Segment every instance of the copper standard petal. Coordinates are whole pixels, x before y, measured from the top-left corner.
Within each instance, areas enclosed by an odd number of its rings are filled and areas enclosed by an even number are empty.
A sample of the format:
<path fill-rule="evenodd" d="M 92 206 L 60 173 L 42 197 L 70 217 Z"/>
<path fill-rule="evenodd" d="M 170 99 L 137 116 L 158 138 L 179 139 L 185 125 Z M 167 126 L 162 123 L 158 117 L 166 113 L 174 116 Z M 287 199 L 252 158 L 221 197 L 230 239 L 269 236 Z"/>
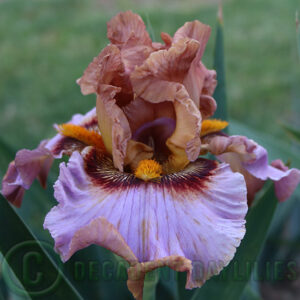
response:
<path fill-rule="evenodd" d="M 167 170 L 172 171 L 179 170 L 186 166 L 189 161 L 193 161 L 198 157 L 200 150 L 200 138 L 199 138 L 201 123 L 201 116 L 198 109 L 190 98 L 185 88 L 181 83 L 189 67 L 197 52 L 199 45 L 198 41 L 182 39 L 168 50 L 163 50 L 152 53 L 142 66 L 136 68 L 131 77 L 134 92 L 143 99 L 151 103 L 161 103 L 167 101 L 173 102 L 176 118 L 176 127 L 172 136 L 168 139 L 167 144 L 172 154 L 170 155 Z"/>
<path fill-rule="evenodd" d="M 124 161 L 126 156 L 127 150 L 127 144 L 131 137 L 131 132 L 129 124 L 127 119 L 124 113 L 121 109 L 116 103 L 115 96 L 121 89 L 113 86 L 107 85 L 103 85 L 101 89 L 101 93 L 97 97 L 97 105 L 96 105 L 98 120 L 99 128 L 101 132 L 106 149 L 112 155 L 115 167 L 122 171 L 124 166 Z"/>
<path fill-rule="evenodd" d="M 131 11 L 127 11 L 125 12 L 121 12 L 111 19 L 107 24 L 107 35 L 110 41 L 114 44 L 120 47 L 127 42 L 130 38 L 135 38 L 137 44 L 143 45 L 147 45 L 151 46 L 152 42 L 150 37 L 147 31 L 146 32 L 146 27 L 143 21 L 139 15 L 135 14 Z"/>

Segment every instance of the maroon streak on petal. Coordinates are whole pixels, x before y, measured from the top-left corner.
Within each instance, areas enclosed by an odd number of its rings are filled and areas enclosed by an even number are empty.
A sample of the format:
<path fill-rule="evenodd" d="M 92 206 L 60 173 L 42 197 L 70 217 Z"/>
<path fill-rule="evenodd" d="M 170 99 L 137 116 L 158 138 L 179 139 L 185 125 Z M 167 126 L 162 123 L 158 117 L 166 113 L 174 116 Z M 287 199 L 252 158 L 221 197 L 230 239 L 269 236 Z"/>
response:
<path fill-rule="evenodd" d="M 215 161 L 203 159 L 198 159 L 196 164 L 190 164 L 186 169 L 181 172 L 162 176 L 161 180 L 159 182 L 147 183 L 140 179 L 135 177 L 133 174 L 120 172 L 112 167 L 112 162 L 110 158 L 93 149 L 85 152 L 85 171 L 94 185 L 104 190 L 108 193 L 113 192 L 116 188 L 125 192 L 129 186 L 141 187 L 145 187 L 151 185 L 154 187 L 162 185 L 167 189 L 171 189 L 179 193 L 185 194 L 186 190 L 200 192 L 207 188 L 207 185 L 213 175 L 218 163 Z"/>
<path fill-rule="evenodd" d="M 55 241 L 55 247 L 63 259 L 67 259 L 76 251 L 87 246 L 92 243 L 97 243 L 109 249 L 113 246 L 111 240 L 115 240 L 113 251 L 119 255 L 128 256 L 131 251 L 140 263 L 150 263 L 156 268 L 165 264 L 170 256 L 181 257 L 185 264 L 191 261 L 192 267 L 181 269 L 190 273 L 187 279 L 187 288 L 192 288 L 200 286 L 210 277 L 220 272 L 222 268 L 230 262 L 245 233 L 245 216 L 247 209 L 246 188 L 242 174 L 232 172 L 227 164 L 220 164 L 207 160 L 198 160 L 190 165 L 184 170 L 175 174 L 164 175 L 159 182 L 145 182 L 136 178 L 132 174 L 120 172 L 115 169 L 111 159 L 97 152 L 94 147 L 85 148 L 82 153 L 74 152 L 69 161 L 68 165 L 60 164 L 60 177 L 55 184 L 55 197 L 60 203 L 50 211 L 45 220 L 44 227 L 49 230 Z M 101 237 L 97 233 L 106 232 L 106 224 L 112 224 L 112 237 L 108 235 L 100 241 Z M 140 283 L 131 289 L 135 295 L 141 295 Z M 199 272 L 198 263 L 202 263 L 204 267 L 203 272 Z M 94 221 L 100 218 L 108 221 L 104 224 Z M 130 261 L 132 267 L 139 266 L 134 262 Z M 122 246 L 123 240 L 129 248 Z M 126 250 L 126 254 L 121 254 L 122 250 Z M 209 264 L 215 262 L 214 267 Z"/>
<path fill-rule="evenodd" d="M 53 155 L 58 156 L 60 156 L 62 153 L 69 156 L 75 151 L 79 151 L 80 152 L 87 146 L 83 143 L 73 138 L 62 136 L 61 137 L 52 149 L 52 151 Z"/>

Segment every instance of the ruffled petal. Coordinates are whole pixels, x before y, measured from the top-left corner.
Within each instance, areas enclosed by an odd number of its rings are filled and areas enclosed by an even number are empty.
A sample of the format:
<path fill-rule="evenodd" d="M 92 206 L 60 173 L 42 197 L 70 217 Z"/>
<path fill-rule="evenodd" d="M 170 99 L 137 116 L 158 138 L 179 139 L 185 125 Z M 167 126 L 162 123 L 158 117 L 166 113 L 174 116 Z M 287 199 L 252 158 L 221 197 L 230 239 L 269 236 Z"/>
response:
<path fill-rule="evenodd" d="M 290 169 L 283 167 L 283 163 L 278 161 L 273 162 L 273 166 L 268 164 L 268 154 L 266 149 L 254 142 L 254 141 L 243 136 L 215 136 L 204 139 L 204 143 L 208 143 L 207 149 L 212 153 L 218 156 L 219 160 L 229 163 L 233 171 L 239 172 L 245 175 L 245 178 L 248 185 L 249 194 L 248 196 L 250 203 L 253 199 L 255 194 L 262 186 L 262 182 L 268 179 L 270 179 L 275 182 L 275 190 L 277 198 L 281 201 L 284 201 L 289 198 L 299 183 L 300 181 L 300 171 L 294 168 Z"/>
<path fill-rule="evenodd" d="M 209 38 L 211 30 L 210 26 L 204 24 L 197 20 L 191 22 L 187 22 L 175 32 L 173 39 L 173 43 L 175 43 L 184 38 L 186 38 L 193 39 L 197 41 L 201 44 L 201 48 L 202 56 Z"/>
<path fill-rule="evenodd" d="M 15 160 L 11 162 L 5 175 L 2 181 L 2 189 L 1 193 L 13 204 L 19 207 L 21 205 L 25 190 L 29 189 L 35 179 L 38 179 L 43 187 L 45 188 L 48 175 L 50 169 L 54 158 L 60 158 L 65 154 L 70 156 L 75 151 L 82 151 L 87 145 L 80 141 L 73 138 L 67 137 L 59 133 L 52 138 L 53 139 L 42 141 L 37 149 L 31 150 L 23 149 L 17 152 Z M 69 123 L 80 126 L 92 131 L 99 131 L 96 111 L 96 107 L 84 115 L 78 114 L 74 115 Z"/>
<path fill-rule="evenodd" d="M 167 164 L 167 168 L 170 172 L 174 172 L 182 169 L 191 161 L 196 160 L 199 155 L 200 151 L 201 143 L 200 137 L 201 125 L 201 116 L 199 111 L 192 101 L 189 97 L 186 91 L 183 86 L 178 86 L 178 89 L 176 93 L 175 98 L 174 107 L 176 115 L 176 126 L 174 132 L 171 137 L 167 140 L 166 144 L 171 152 L 172 153 L 169 157 Z"/>
<path fill-rule="evenodd" d="M 171 47 L 173 39 L 172 38 L 169 34 L 165 32 L 161 32 L 161 34 L 160 35 L 162 40 L 165 44 L 164 45 L 160 43 L 152 43 L 152 45 L 155 49 L 159 50 L 168 49 Z"/>
<path fill-rule="evenodd" d="M 283 177 L 281 172 L 280 177 L 282 178 L 275 182 L 275 191 L 277 196 L 280 201 L 284 201 L 289 198 L 297 187 L 300 181 L 300 172 L 298 169 L 294 169 L 294 168 L 289 170 L 287 166 L 285 166 L 281 160 L 276 160 L 271 163 L 271 166 L 277 169 L 283 171 L 285 175 Z M 271 171 L 274 172 L 274 170 Z"/>
<path fill-rule="evenodd" d="M 201 95 L 200 98 L 200 105 L 199 110 L 200 108 L 201 114 L 203 119 L 206 119 L 212 116 L 215 112 L 217 108 L 217 104 L 213 97 L 212 97 L 208 95 Z"/>
<path fill-rule="evenodd" d="M 2 187 L 1 194 L 11 203 L 17 207 L 20 207 L 22 203 L 23 195 L 24 197 L 25 188 L 23 187 L 23 183 L 20 177 L 18 170 L 16 168 L 15 163 L 13 160 L 9 165 L 8 169 L 2 181 Z"/>
<path fill-rule="evenodd" d="M 112 155 L 115 167 L 122 171 L 124 166 L 124 161 L 126 156 L 127 150 L 127 146 L 128 142 L 131 138 L 131 132 L 129 124 L 127 119 L 124 113 L 120 107 L 116 103 L 115 96 L 121 90 L 113 86 L 107 85 L 103 85 L 101 89 L 101 93 L 97 97 L 97 102 L 96 106 L 99 126 L 106 149 Z"/>
<path fill-rule="evenodd" d="M 45 144 L 45 148 L 49 149 L 55 158 L 62 158 L 63 155 L 71 155 L 75 151 L 80 151 L 86 147 L 87 145 L 78 140 L 63 135 L 59 133 L 56 135 Z M 94 108 L 82 116 L 82 114 L 75 114 L 72 118 L 67 124 L 72 124 L 76 125 L 81 126 L 89 130 L 99 132 L 97 116 L 96 112 L 96 108 Z M 54 126 L 57 128 L 57 125 Z"/>
<path fill-rule="evenodd" d="M 46 187 L 46 180 L 54 158 L 51 152 L 44 146 L 46 142 L 44 140 L 37 149 L 31 150 L 23 149 L 17 152 L 16 156 L 15 161 L 11 162 L 5 175 L 2 182 L 2 193 L 4 197 L 13 204 L 19 207 L 21 206 L 22 200 L 24 193 L 24 189 L 29 189 L 36 177 L 40 182 L 43 187 Z"/>
<path fill-rule="evenodd" d="M 197 53 L 199 47 L 199 43 L 196 40 L 182 39 L 167 50 L 162 50 L 152 53 L 142 66 L 138 67 L 131 75 L 131 79 L 133 86 L 134 92 L 145 100 L 158 103 L 164 101 L 173 99 L 171 90 L 175 90 L 174 82 L 182 82 L 189 69 L 190 65 Z M 151 88 L 147 87 L 150 83 Z M 156 89 L 152 88 L 156 85 Z M 168 90 L 165 90 L 166 86 Z"/>
<path fill-rule="evenodd" d="M 122 60 L 124 64 L 125 69 L 125 73 L 128 75 L 136 68 L 134 67 L 141 65 L 149 56 L 154 50 L 152 47 L 144 45 L 140 45 L 136 40 L 135 38 L 131 38 L 131 39 L 127 41 L 127 43 L 123 45 L 121 50 Z"/>
<path fill-rule="evenodd" d="M 188 272 L 188 282 L 191 275 L 192 265 L 191 261 L 181 256 L 177 256 L 173 256 L 165 257 L 161 259 L 149 262 L 135 264 L 128 269 L 128 279 L 127 284 L 129 289 L 137 300 L 143 300 L 143 293 L 144 281 L 146 273 L 150 272 L 158 268 L 164 267 L 168 267 L 178 272 Z"/>
<path fill-rule="evenodd" d="M 76 81 L 80 85 L 82 94 L 87 95 L 93 93 L 100 94 L 102 85 L 105 89 L 105 85 L 112 85 L 121 88 L 117 98 L 116 97 L 117 103 L 120 107 L 127 104 L 133 99 L 131 84 L 129 78 L 126 74 L 126 68 L 134 67 L 135 62 L 138 60 L 135 56 L 133 62 L 129 62 L 132 55 L 133 56 L 129 49 L 126 48 L 122 54 L 118 47 L 114 45 L 109 45 L 103 49 L 97 57 L 95 57 L 84 72 L 83 76 Z M 126 58 L 122 58 L 124 54 Z"/>
<path fill-rule="evenodd" d="M 121 47 L 129 41 L 127 40 L 134 39 L 138 45 L 147 45 L 151 46 L 152 44 L 151 38 L 146 30 L 146 27 L 142 19 L 139 15 L 135 14 L 131 11 L 127 11 L 125 12 L 121 12 L 111 19 L 107 24 L 107 35 L 111 43 Z"/>
<path fill-rule="evenodd" d="M 185 88 L 181 83 L 188 69 L 198 50 L 199 45 L 198 41 L 181 39 L 178 43 L 174 44 L 169 50 L 162 50 L 152 53 L 142 66 L 136 68 L 131 75 L 131 79 L 134 91 L 138 96 L 151 103 L 161 103 L 167 101 L 173 102 L 176 116 L 176 128 L 173 134 L 167 141 L 167 145 L 172 154 L 169 160 L 170 170 L 175 171 L 184 168 L 189 162 L 194 160 L 198 157 L 200 150 L 200 140 L 199 136 L 201 127 L 201 116 L 199 110 L 189 96 Z"/>
<path fill-rule="evenodd" d="M 153 262 L 153 266 L 172 265 L 172 259 L 168 262 L 161 264 L 159 260 L 166 260 L 170 256 L 178 256 L 183 257 L 184 265 L 190 260 L 193 266 L 183 270 L 191 270 L 187 283 L 187 288 L 199 287 L 211 276 L 219 273 L 222 268 L 227 265 L 232 258 L 245 232 L 245 215 L 247 211 L 246 189 L 243 176 L 238 173 L 232 173 L 228 165 L 202 159 L 189 165 L 185 170 L 176 174 L 166 175 L 161 178 L 160 182 L 145 182 L 136 178 L 132 174 L 119 172 L 113 168 L 112 160 L 90 147 L 85 149 L 81 154 L 74 152 L 67 166 L 63 162 L 60 167 L 60 176 L 55 185 L 55 197 L 60 204 L 53 208 L 46 217 L 44 227 L 49 230 L 55 241 L 55 248 L 66 261 L 76 251 L 93 243 L 98 243 L 107 248 L 111 249 L 108 235 L 99 242 L 100 237 L 96 234 L 88 234 L 88 228 L 94 231 L 93 222 L 97 222 L 97 232 L 103 232 L 98 220 L 107 220 L 106 226 L 111 223 L 113 238 L 117 241 L 117 245 L 113 251 L 120 255 L 122 248 L 127 252 L 121 256 L 133 258 L 133 253 L 139 262 Z M 125 241 L 132 253 L 127 249 L 121 241 Z M 135 260 L 132 266 L 137 265 Z"/>
<path fill-rule="evenodd" d="M 198 108 L 200 108 L 201 112 L 203 118 L 207 118 L 213 115 L 216 109 L 216 104 L 215 100 L 211 97 L 215 89 L 217 83 L 216 78 L 216 72 L 213 70 L 208 70 L 201 61 L 201 59 L 205 50 L 211 31 L 210 27 L 196 20 L 192 22 L 186 22 L 183 27 L 179 28 L 174 35 L 173 42 L 174 44 L 184 38 L 192 39 L 198 41 L 200 45 L 196 56 L 191 64 L 188 72 L 185 77 L 183 82 L 191 98 L 195 103 Z"/>
<path fill-rule="evenodd" d="M 134 135 L 137 130 L 144 124 L 155 120 L 161 118 L 169 118 L 175 120 L 176 118 L 174 107 L 172 103 L 167 101 L 155 104 L 144 100 L 138 97 L 131 102 L 131 103 L 126 106 L 122 108 L 127 118 L 133 135 Z"/>
<path fill-rule="evenodd" d="M 46 179 L 49 171 L 52 165 L 53 159 L 52 153 L 48 149 L 44 147 L 46 141 L 43 141 L 37 149 L 33 150 L 29 150 L 25 149 L 18 151 L 15 158 L 15 166 L 19 173 L 21 181 L 22 181 L 22 185 L 25 189 L 29 189 L 33 182 L 36 177 L 40 180 L 42 186 L 46 187 Z"/>
<path fill-rule="evenodd" d="M 205 67 L 203 63 L 199 61 L 195 58 L 183 82 L 188 92 L 196 105 L 200 110 L 203 118 L 207 118 L 213 115 L 216 109 L 216 104 L 215 100 L 211 97 L 215 89 L 217 83 L 216 78 L 216 72 L 213 70 L 209 70 Z"/>
<path fill-rule="evenodd" d="M 116 85 L 122 81 L 122 75 L 124 72 L 124 67 L 122 63 L 120 51 L 117 46 L 113 45 L 109 45 L 103 49 L 98 56 L 94 58 L 92 62 L 91 62 L 81 78 L 76 81 L 80 85 L 82 94 L 87 95 L 93 93 L 98 93 L 100 88 L 101 84 L 111 84 L 113 80 Z"/>

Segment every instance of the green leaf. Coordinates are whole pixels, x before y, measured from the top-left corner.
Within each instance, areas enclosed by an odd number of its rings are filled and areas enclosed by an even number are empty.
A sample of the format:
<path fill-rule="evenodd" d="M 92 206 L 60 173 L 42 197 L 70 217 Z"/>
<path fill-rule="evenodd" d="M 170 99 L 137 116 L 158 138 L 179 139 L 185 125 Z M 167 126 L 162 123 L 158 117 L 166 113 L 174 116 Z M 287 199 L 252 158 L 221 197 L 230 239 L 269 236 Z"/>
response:
<path fill-rule="evenodd" d="M 177 275 L 178 273 L 171 269 L 167 267 L 165 267 L 159 269 L 160 274 L 160 278 L 156 288 L 156 298 L 159 300 L 175 300 L 182 299 L 184 298 L 179 298 L 177 282 Z"/>
<path fill-rule="evenodd" d="M 83 299 L 58 268 L 43 248 L 48 245 L 37 241 L 26 225 L 22 221 L 12 208 L 6 199 L 1 196 L 0 199 L 0 250 L 5 259 L 4 265 L 7 263 L 32 299 L 36 299 L 42 296 L 43 299 L 53 299 L 53 293 L 55 292 L 56 297 L 62 299 Z M 10 283 L 10 288 L 14 288 L 16 293 L 22 293 L 22 290 L 12 281 L 12 277 L 8 275 L 8 271 L 4 272 L 7 276 L 6 281 Z"/>
<path fill-rule="evenodd" d="M 295 141 L 300 142 L 300 130 L 298 130 L 291 126 L 286 124 L 282 124 L 282 125 L 285 130 L 289 135 L 289 136 L 295 140 Z"/>
<path fill-rule="evenodd" d="M 297 10 L 296 15 L 296 40 L 297 44 L 298 56 L 300 62 L 300 26 L 298 12 Z"/>
<path fill-rule="evenodd" d="M 225 82 L 225 69 L 224 46 L 224 35 L 223 30 L 224 28 L 223 23 L 222 10 L 220 6 L 219 10 L 216 33 L 216 38 L 214 54 L 214 68 L 217 73 L 217 79 L 218 83 L 213 96 L 217 103 L 217 109 L 213 117 L 224 120 L 228 120 L 227 113 L 226 87 Z"/>
<path fill-rule="evenodd" d="M 246 234 L 239 247 L 234 258 L 229 265 L 229 266 L 224 269 L 219 276 L 216 276 L 208 281 L 204 286 L 196 291 L 191 299 L 208 299 L 212 300 L 227 299 L 236 300 L 240 299 L 244 289 L 250 278 L 251 274 L 263 245 L 277 205 L 278 200 L 275 197 L 273 184 L 268 183 L 266 190 L 262 197 L 250 208 L 246 218 Z"/>
<path fill-rule="evenodd" d="M 156 42 L 156 39 L 154 31 L 152 24 L 150 20 L 149 14 L 146 11 L 145 15 L 146 23 L 147 30 L 153 42 Z"/>
<path fill-rule="evenodd" d="M 159 270 L 157 269 L 153 271 L 146 274 L 144 283 L 143 294 L 143 300 L 155 300 L 156 298 L 156 287 L 159 281 Z"/>
<path fill-rule="evenodd" d="M 241 298 L 241 300 L 262 300 L 262 298 L 256 293 L 257 292 L 253 290 L 250 284 L 247 284 L 247 285 L 244 290 L 243 294 Z"/>

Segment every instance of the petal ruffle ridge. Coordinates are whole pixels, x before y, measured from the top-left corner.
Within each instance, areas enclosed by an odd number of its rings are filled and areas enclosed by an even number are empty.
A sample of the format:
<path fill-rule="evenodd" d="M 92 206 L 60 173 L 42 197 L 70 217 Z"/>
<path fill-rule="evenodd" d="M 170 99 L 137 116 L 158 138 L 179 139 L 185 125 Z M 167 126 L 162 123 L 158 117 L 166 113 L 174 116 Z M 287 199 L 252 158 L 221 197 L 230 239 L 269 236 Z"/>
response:
<path fill-rule="evenodd" d="M 216 77 L 216 70 L 208 70 L 205 66 L 201 61 L 207 43 L 210 36 L 211 30 L 209 26 L 202 23 L 196 20 L 192 22 L 186 22 L 182 27 L 178 29 L 174 35 L 173 42 L 176 43 L 182 39 L 186 38 L 198 41 L 199 42 L 199 46 L 196 57 L 193 60 L 191 64 L 188 72 L 185 77 L 183 82 L 191 98 L 195 103 L 200 110 L 203 118 L 207 118 L 213 115 L 216 109 L 216 104 L 215 100 L 211 97 L 216 87 L 217 82 Z"/>
<path fill-rule="evenodd" d="M 67 137 L 59 133 L 51 139 L 42 141 L 38 147 L 33 150 L 23 149 L 17 152 L 16 156 L 14 161 L 10 163 L 7 171 L 2 181 L 2 188 L 1 192 L 5 198 L 15 206 L 20 207 L 21 205 L 25 190 L 29 189 L 35 179 L 38 179 L 43 187 L 45 188 L 48 175 L 54 159 L 59 159 L 65 154 L 70 156 L 75 151 L 82 151 L 87 145 L 73 138 Z M 69 123 L 80 126 L 93 131 L 98 131 L 98 123 L 96 114 L 96 110 L 95 108 L 84 115 L 78 114 L 74 115 Z"/>
<path fill-rule="evenodd" d="M 75 151 L 81 151 L 87 145 L 78 140 L 63 135 L 58 133 L 44 145 L 49 150 L 50 150 L 54 158 L 60 159 L 64 155 L 71 155 Z M 72 118 L 67 124 L 71 124 L 80 126 L 88 130 L 93 131 L 100 133 L 98 127 L 98 122 L 96 112 L 96 108 L 94 108 L 82 116 L 82 114 L 75 114 Z M 57 124 L 53 127 L 57 128 Z"/>
<path fill-rule="evenodd" d="M 121 173 L 113 168 L 111 160 L 90 147 L 85 149 L 81 154 L 74 152 L 67 166 L 63 162 L 60 167 L 60 176 L 55 185 L 55 196 L 60 204 L 50 211 L 45 220 L 44 227 L 49 230 L 55 241 L 55 247 L 65 261 L 76 251 L 93 243 L 98 243 L 98 240 L 88 239 L 81 234 L 81 230 L 99 218 L 103 218 L 119 232 L 118 239 L 123 239 L 139 262 L 149 262 L 163 259 L 169 256 L 180 256 L 192 262 L 193 267 L 187 283 L 187 288 L 199 287 L 211 276 L 218 273 L 231 260 L 245 233 L 245 215 L 247 211 L 246 189 L 243 176 L 238 173 L 233 173 L 227 164 L 218 164 L 212 161 L 200 160 L 191 164 L 183 171 L 176 174 L 166 175 L 162 177 L 160 182 L 144 182 L 127 173 Z M 100 245 L 109 249 L 110 245 L 105 242 Z M 121 247 L 112 250 L 120 255 Z M 200 273 L 197 264 L 201 264 L 204 268 Z M 215 262 L 214 267 L 208 266 L 211 261 Z"/>
<path fill-rule="evenodd" d="M 51 152 L 45 147 L 46 141 L 42 141 L 37 149 L 31 150 L 23 149 L 17 152 L 16 156 L 14 161 L 10 163 L 7 171 L 2 181 L 2 188 L 1 192 L 5 198 L 15 206 L 20 207 L 21 205 L 25 190 L 29 189 L 33 182 L 37 178 L 45 189 L 46 185 L 46 180 L 54 158 Z"/>
<path fill-rule="evenodd" d="M 138 44 L 147 45 L 151 45 L 152 43 L 151 39 L 147 31 L 146 32 L 146 27 L 142 19 L 139 15 L 135 14 L 131 11 L 127 11 L 125 12 L 121 12 L 111 19 L 107 24 L 107 35 L 112 44 L 118 45 L 120 47 L 127 43 L 130 39 L 134 38 Z"/>
<path fill-rule="evenodd" d="M 151 103 L 161 103 L 167 101 L 173 103 L 176 116 L 176 127 L 174 132 L 166 143 L 171 153 L 169 162 L 173 171 L 179 170 L 185 167 L 189 161 L 193 161 L 198 157 L 200 150 L 200 140 L 199 136 L 201 128 L 201 115 L 198 109 L 186 90 L 182 82 L 191 62 L 197 53 L 200 44 L 194 40 L 182 39 L 167 50 L 162 50 L 152 53 L 146 61 L 131 74 L 131 79 L 134 91 L 141 98 Z"/>
<path fill-rule="evenodd" d="M 294 168 L 289 169 L 280 161 L 276 161 L 269 165 L 268 160 L 268 155 L 267 150 L 252 140 L 242 136 L 215 136 L 204 139 L 204 143 L 208 143 L 207 149 L 212 153 L 218 156 L 219 159 L 230 164 L 233 171 L 241 172 L 245 177 L 248 189 L 248 196 L 250 203 L 254 198 L 255 194 L 262 187 L 265 180 L 270 179 L 275 182 L 275 190 L 277 198 L 281 201 L 285 201 L 290 197 L 300 181 L 300 170 Z"/>

